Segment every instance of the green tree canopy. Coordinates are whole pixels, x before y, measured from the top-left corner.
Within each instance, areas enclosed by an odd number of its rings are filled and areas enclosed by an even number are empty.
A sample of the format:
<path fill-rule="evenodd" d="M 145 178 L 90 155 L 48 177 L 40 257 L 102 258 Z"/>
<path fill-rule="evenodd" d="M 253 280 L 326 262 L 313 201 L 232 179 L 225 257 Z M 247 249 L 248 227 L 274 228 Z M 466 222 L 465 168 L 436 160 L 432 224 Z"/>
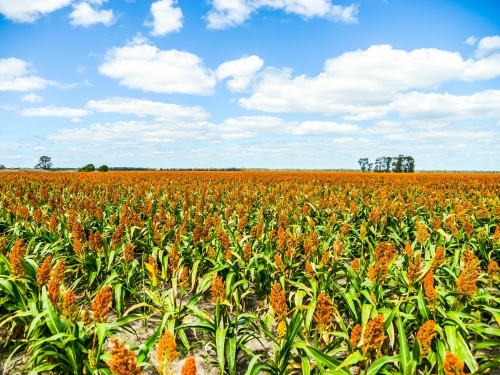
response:
<path fill-rule="evenodd" d="M 39 163 L 33 168 L 38 169 L 50 170 L 53 166 L 53 164 L 50 157 L 46 156 L 41 156 L 39 160 Z"/>

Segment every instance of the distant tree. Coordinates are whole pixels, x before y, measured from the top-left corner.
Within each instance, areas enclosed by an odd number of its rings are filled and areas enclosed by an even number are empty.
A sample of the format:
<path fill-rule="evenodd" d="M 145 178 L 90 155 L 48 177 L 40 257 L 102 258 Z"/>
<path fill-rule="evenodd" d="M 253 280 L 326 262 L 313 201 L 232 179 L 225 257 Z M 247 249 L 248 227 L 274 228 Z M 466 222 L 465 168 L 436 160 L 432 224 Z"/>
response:
<path fill-rule="evenodd" d="M 386 162 L 386 158 L 384 157 L 378 157 L 375 162 L 375 166 L 374 171 L 377 172 L 384 172 L 385 170 Z"/>
<path fill-rule="evenodd" d="M 391 170 L 392 162 L 393 158 L 391 157 L 385 157 L 385 172 L 390 172 Z"/>
<path fill-rule="evenodd" d="M 0 170 L 3 170 L 7 168 L 2 164 L 0 164 Z"/>
<path fill-rule="evenodd" d="M 383 172 L 406 173 L 413 173 L 415 170 L 415 162 L 413 157 L 409 156 L 400 155 L 397 157 L 381 157 L 377 158 L 374 164 L 374 172 Z M 368 171 L 371 171 L 373 164 L 369 162 L 366 167 Z M 357 162 L 361 164 L 366 159 L 361 159 Z"/>
<path fill-rule="evenodd" d="M 40 169 L 49 170 L 52 168 L 53 164 L 50 157 L 46 156 L 41 156 L 39 160 L 39 163 L 33 168 L 37 169 Z"/>
<path fill-rule="evenodd" d="M 403 155 L 399 155 L 397 158 L 393 158 L 392 171 L 398 173 L 402 173 L 403 171 L 404 156 Z"/>
<path fill-rule="evenodd" d="M 406 171 L 404 172 L 410 173 L 414 173 L 415 169 L 415 162 L 413 157 L 409 156 L 408 155 L 405 159 Z"/>
<path fill-rule="evenodd" d="M 92 164 L 87 164 L 87 165 L 79 169 L 79 172 L 94 172 L 95 170 L 95 166 Z"/>
<path fill-rule="evenodd" d="M 107 165 L 101 165 L 98 170 L 100 171 L 98 172 L 108 172 L 109 169 Z"/>
<path fill-rule="evenodd" d="M 368 158 L 360 158 L 358 161 L 359 164 L 362 172 L 366 172 L 369 167 L 370 163 Z"/>

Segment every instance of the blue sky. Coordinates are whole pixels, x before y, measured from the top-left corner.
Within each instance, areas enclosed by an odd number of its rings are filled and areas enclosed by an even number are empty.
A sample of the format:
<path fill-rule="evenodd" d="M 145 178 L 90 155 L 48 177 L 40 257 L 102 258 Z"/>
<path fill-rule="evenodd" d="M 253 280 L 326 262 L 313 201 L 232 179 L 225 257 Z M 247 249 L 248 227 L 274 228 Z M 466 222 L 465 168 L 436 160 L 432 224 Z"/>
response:
<path fill-rule="evenodd" d="M 98 165 L 164 167 L 357 168 L 360 157 L 413 155 L 418 169 L 500 170 L 500 3 L 493 1 L 361 0 L 356 2 L 323 0 L 135 0 L 0 0 L 0 163 L 10 167 L 35 165 L 41 155 L 51 156 L 56 167 L 75 167 L 90 163 Z"/>

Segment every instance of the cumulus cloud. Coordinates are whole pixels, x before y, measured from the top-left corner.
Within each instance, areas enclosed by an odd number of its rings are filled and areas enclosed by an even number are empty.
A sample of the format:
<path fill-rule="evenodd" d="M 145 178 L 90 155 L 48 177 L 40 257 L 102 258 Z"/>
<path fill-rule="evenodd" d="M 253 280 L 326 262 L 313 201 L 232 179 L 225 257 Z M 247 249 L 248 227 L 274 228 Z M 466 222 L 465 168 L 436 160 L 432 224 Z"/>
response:
<path fill-rule="evenodd" d="M 281 134 L 311 136 L 319 135 L 328 136 L 360 133 L 361 129 L 356 125 L 326 121 L 306 121 L 302 122 L 294 121 L 287 121 L 281 118 L 269 116 L 242 116 L 240 117 L 226 119 L 222 124 L 216 126 L 211 130 L 217 130 L 216 134 L 222 139 L 226 140 L 248 138 L 252 138 L 262 134 Z"/>
<path fill-rule="evenodd" d="M 31 117 L 77 117 L 86 116 L 92 113 L 89 110 L 73 108 L 58 107 L 51 105 L 46 107 L 28 108 L 20 111 L 20 116 Z"/>
<path fill-rule="evenodd" d="M 397 111 L 399 115 L 406 118 L 423 119 L 442 119 L 451 120 L 474 119 L 495 119 L 500 118 L 500 90 L 488 90 L 470 95 L 454 95 L 446 93 L 442 94 L 413 92 L 405 95 L 401 95 L 396 101 L 389 106 L 389 109 Z"/>
<path fill-rule="evenodd" d="M 295 14 L 307 19 L 314 17 L 318 17 L 330 19 L 335 22 L 357 23 L 358 6 L 354 4 L 347 6 L 334 5 L 330 0 L 212 0 L 212 8 L 206 16 L 208 23 L 208 28 L 217 29 L 222 29 L 242 24 L 246 20 L 250 18 L 252 13 L 263 7 L 273 9 L 285 11 L 287 13 Z"/>
<path fill-rule="evenodd" d="M 145 25 L 152 28 L 151 35 L 156 36 L 162 36 L 174 32 L 179 32 L 182 27 L 182 22 L 183 14 L 181 8 L 173 6 L 177 4 L 177 0 L 160 0 L 151 4 L 150 10 L 153 17 L 153 22 L 147 21 L 146 20 Z"/>
<path fill-rule="evenodd" d="M 422 131 L 410 131 L 390 134 L 384 137 L 386 140 L 393 141 L 410 143 L 409 140 L 414 143 L 424 146 L 431 144 L 436 144 L 439 139 L 440 147 L 450 150 L 455 149 L 460 149 L 461 147 L 472 148 L 472 143 L 478 142 L 475 145 L 476 150 L 480 150 L 480 144 L 489 144 L 496 143 L 500 138 L 500 133 L 496 130 L 480 126 L 471 127 L 457 128 L 450 127 L 443 129 L 433 129 Z"/>
<path fill-rule="evenodd" d="M 478 57 L 482 57 L 490 53 L 495 51 L 500 50 L 500 36 L 489 36 L 483 38 L 479 41 L 478 46 L 476 50 L 476 56 Z"/>
<path fill-rule="evenodd" d="M 467 44 L 471 46 L 475 45 L 476 41 L 477 43 L 477 38 L 473 36 L 468 37 L 465 41 L 464 44 Z"/>
<path fill-rule="evenodd" d="M 228 119 L 218 124 L 206 122 L 166 122 L 148 121 L 114 122 L 58 131 L 49 135 L 48 139 L 60 144 L 57 149 L 62 149 L 66 143 L 69 150 L 86 150 L 85 155 L 94 154 L 108 155 L 110 149 L 117 151 L 112 153 L 122 164 L 124 160 L 142 161 L 143 165 L 165 167 L 164 159 L 151 159 L 151 155 L 168 156 L 168 166 L 228 166 L 228 160 L 231 166 L 258 166 L 274 168 L 358 168 L 357 161 L 361 155 L 372 159 L 381 155 L 410 154 L 416 158 L 418 169 L 476 169 L 495 168 L 491 161 L 500 158 L 500 152 L 496 146 L 500 140 L 500 128 L 496 126 L 486 126 L 479 123 L 466 126 L 425 120 L 411 121 L 380 121 L 366 130 L 353 125 L 343 128 L 343 124 L 332 122 L 318 122 L 320 132 L 310 131 L 317 126 L 308 122 L 289 122 L 281 118 L 269 116 L 249 116 Z M 292 128 L 296 136 L 292 138 L 272 137 L 256 137 L 261 134 L 290 134 Z M 300 134 L 304 128 L 309 129 L 307 133 Z M 311 138 L 312 133 L 320 136 Z"/>
<path fill-rule="evenodd" d="M 244 57 L 237 60 L 227 61 L 219 66 L 216 72 L 217 78 L 220 80 L 230 77 L 233 79 L 228 80 L 227 85 L 230 90 L 234 92 L 240 92 L 247 89 L 256 73 L 258 71 L 262 68 L 264 61 L 256 55 L 253 55 L 248 57 Z"/>
<path fill-rule="evenodd" d="M 0 12 L 5 18 L 15 22 L 26 23 L 31 23 L 40 17 L 44 15 L 52 12 L 69 5 L 73 0 L 0 0 Z"/>
<path fill-rule="evenodd" d="M 42 89 L 49 85 L 52 86 L 60 86 L 57 82 L 45 79 L 31 74 L 31 64 L 20 59 L 14 58 L 6 58 L 4 59 L 0 59 L 0 91 L 29 91 L 38 89 Z"/>
<path fill-rule="evenodd" d="M 95 123 L 89 127 L 70 129 L 64 129 L 48 135 L 48 139 L 58 142 L 67 143 L 85 143 L 98 139 L 102 142 L 116 142 L 131 141 L 153 143 L 192 141 L 227 141 L 253 138 L 261 134 L 277 134 L 337 136 L 361 133 L 361 129 L 357 125 L 324 121 L 289 122 L 281 118 L 266 116 L 243 116 L 227 119 L 219 124 L 202 121 L 193 122 L 165 120 L 145 121 L 122 121 L 103 124 Z"/>
<path fill-rule="evenodd" d="M 239 99 L 239 105 L 245 108 L 273 112 L 316 112 L 331 115 L 343 115 L 346 120 L 365 120 L 385 117 L 390 106 L 399 96 L 412 89 L 434 89 L 444 82 L 454 80 L 471 81 L 491 79 L 500 75 L 500 54 L 494 54 L 482 59 L 463 59 L 459 53 L 430 48 L 425 48 L 408 51 L 394 49 L 389 45 L 375 45 L 367 49 L 344 53 L 340 56 L 326 60 L 323 70 L 318 76 L 310 77 L 305 75 L 293 76 L 291 69 L 286 68 L 282 69 L 270 68 L 259 74 L 253 88 L 253 93 L 250 97 Z"/>
<path fill-rule="evenodd" d="M 140 116 L 155 116 L 177 120 L 205 120 L 210 116 L 201 106 L 190 107 L 181 105 L 137 99 L 117 97 L 112 98 L 98 101 L 92 100 L 87 102 L 86 108 L 96 112 L 111 113 L 133 114 Z"/>
<path fill-rule="evenodd" d="M 69 15 L 71 19 L 70 24 L 75 27 L 80 26 L 84 27 L 88 27 L 95 24 L 101 23 L 108 27 L 112 25 L 116 20 L 114 13 L 112 9 L 106 10 L 97 10 L 92 7 L 88 2 L 81 2 L 73 5 L 73 10 Z M 94 1 L 91 2 L 97 5 L 101 5 L 102 1 L 98 2 Z"/>
<path fill-rule="evenodd" d="M 40 96 L 35 95 L 37 94 L 31 93 L 21 97 L 21 101 L 25 102 L 34 103 L 42 102 L 43 100 L 44 99 Z"/>
<path fill-rule="evenodd" d="M 114 47 L 107 52 L 104 63 L 98 67 L 100 74 L 120 80 L 120 84 L 129 88 L 158 93 L 178 93 L 202 95 L 210 95 L 217 82 L 215 74 L 205 67 L 201 58 L 191 53 L 177 50 L 161 50 L 155 46 L 148 43 L 146 38 L 137 37 L 124 47 Z"/>

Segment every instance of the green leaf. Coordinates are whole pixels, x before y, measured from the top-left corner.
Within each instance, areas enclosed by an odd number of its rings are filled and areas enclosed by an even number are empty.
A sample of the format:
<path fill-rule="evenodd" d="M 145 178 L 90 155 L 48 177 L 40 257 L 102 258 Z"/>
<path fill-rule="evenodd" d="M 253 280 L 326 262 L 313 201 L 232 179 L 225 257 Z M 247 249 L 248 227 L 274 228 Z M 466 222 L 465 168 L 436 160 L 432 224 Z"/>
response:
<path fill-rule="evenodd" d="M 409 349 L 408 340 L 402 319 L 400 314 L 398 312 L 397 317 L 397 325 L 399 342 L 400 352 L 401 367 L 403 371 L 400 373 L 404 374 L 405 370 L 406 370 L 410 360 L 411 360 L 411 357 Z"/>
<path fill-rule="evenodd" d="M 237 359 L 236 348 L 236 339 L 234 333 L 230 336 L 228 338 L 226 334 L 226 348 L 225 346 L 226 354 L 226 359 L 228 363 L 229 374 L 231 375 L 235 375 L 236 373 L 236 363 Z"/>
<path fill-rule="evenodd" d="M 45 372 L 50 371 L 60 365 L 58 364 L 53 364 L 48 363 L 41 365 L 31 370 L 28 374 L 29 375 L 36 375 L 42 372 Z"/>
<path fill-rule="evenodd" d="M 142 362 L 146 360 L 148 358 L 150 350 L 154 347 L 158 338 L 161 334 L 162 333 L 169 315 L 164 315 L 160 324 L 158 328 L 154 334 L 150 336 L 150 337 L 143 347 L 140 350 L 137 356 L 137 360 L 138 362 Z"/>
<path fill-rule="evenodd" d="M 367 375 L 374 375 L 378 374 L 382 367 L 389 363 L 395 363 L 399 362 L 400 358 L 399 356 L 382 356 L 375 360 L 370 366 L 367 370 Z"/>
<path fill-rule="evenodd" d="M 306 353 L 305 350 L 299 350 L 300 358 L 301 358 L 302 370 L 302 375 L 310 375 L 311 371 L 311 365 L 309 359 L 309 358 Z"/>
<path fill-rule="evenodd" d="M 61 321 L 59 317 L 55 312 L 52 306 L 52 304 L 49 300 L 47 295 L 47 291 L 44 286 L 42 289 L 42 301 L 43 309 L 47 325 L 53 335 L 63 332 Z"/>
<path fill-rule="evenodd" d="M 29 340 L 33 331 L 37 326 L 39 322 L 43 317 L 44 319 L 44 313 L 42 312 L 38 314 L 37 314 L 31 323 L 26 335 L 26 336 Z"/>
<path fill-rule="evenodd" d="M 95 353 L 96 364 L 97 362 L 98 364 L 103 349 L 104 343 L 105 337 L 106 339 L 107 324 L 105 323 L 96 323 L 95 326 L 95 333 L 97 336 L 98 342 L 97 353 Z"/>
<path fill-rule="evenodd" d="M 363 304 L 362 309 L 362 325 L 365 326 L 368 322 L 370 318 L 370 314 L 372 310 L 373 306 L 372 304 Z"/>
<path fill-rule="evenodd" d="M 420 364 L 421 360 L 421 350 L 420 345 L 418 340 L 414 340 L 413 348 L 412 350 L 413 360 L 418 364 Z"/>
<path fill-rule="evenodd" d="M 456 326 L 446 325 L 445 328 L 446 340 L 450 350 L 452 353 L 457 354 L 457 331 Z"/>
<path fill-rule="evenodd" d="M 452 237 L 452 235 L 445 233 L 443 229 L 440 228 L 436 231 L 439 233 L 446 239 L 446 242 L 450 241 L 450 240 Z"/>
<path fill-rule="evenodd" d="M 298 342 L 294 344 L 297 348 L 301 348 L 305 350 L 310 356 L 314 358 L 317 363 L 328 367 L 329 369 L 334 370 L 339 369 L 340 373 L 344 375 L 351 375 L 347 369 L 341 368 L 341 362 L 335 358 L 323 353 L 317 349 L 311 346 L 309 346 L 302 342 Z"/>
<path fill-rule="evenodd" d="M 356 320 L 358 319 L 357 310 L 355 307 L 352 297 L 350 293 L 344 293 L 343 295 L 353 316 L 354 320 Z"/>
<path fill-rule="evenodd" d="M 114 292 L 115 306 L 118 317 L 120 317 L 124 314 L 123 297 L 122 285 L 121 283 L 117 283 L 113 285 Z"/>
<path fill-rule="evenodd" d="M 421 315 L 426 321 L 430 319 L 430 312 L 426 304 L 424 298 L 423 293 L 420 289 L 418 296 L 417 301 L 419 311 Z"/>
<path fill-rule="evenodd" d="M 353 365 L 361 361 L 366 359 L 367 358 L 360 353 L 362 352 L 356 351 L 350 355 L 338 366 L 336 370 L 338 370 L 341 368 Z"/>
<path fill-rule="evenodd" d="M 224 374 L 225 364 L 225 342 L 227 330 L 227 328 L 217 328 L 216 331 L 216 348 L 219 367 L 221 374 Z"/>
<path fill-rule="evenodd" d="M 288 327 L 284 343 L 280 351 L 281 357 L 284 361 L 282 362 L 283 366 L 288 360 L 295 338 L 300 330 L 302 322 L 302 314 L 298 311 L 296 311 L 291 320 Z"/>
<path fill-rule="evenodd" d="M 456 340 L 459 357 L 464 360 L 470 370 L 473 372 L 477 371 L 479 366 L 478 365 L 471 351 L 466 342 L 460 333 L 461 332 L 457 332 L 456 336 Z"/>
<path fill-rule="evenodd" d="M 260 371 L 259 364 L 258 366 L 257 362 L 261 356 L 260 354 L 258 355 L 254 355 L 250 361 L 246 373 L 245 371 L 245 375 L 255 375 L 259 373 Z"/>

